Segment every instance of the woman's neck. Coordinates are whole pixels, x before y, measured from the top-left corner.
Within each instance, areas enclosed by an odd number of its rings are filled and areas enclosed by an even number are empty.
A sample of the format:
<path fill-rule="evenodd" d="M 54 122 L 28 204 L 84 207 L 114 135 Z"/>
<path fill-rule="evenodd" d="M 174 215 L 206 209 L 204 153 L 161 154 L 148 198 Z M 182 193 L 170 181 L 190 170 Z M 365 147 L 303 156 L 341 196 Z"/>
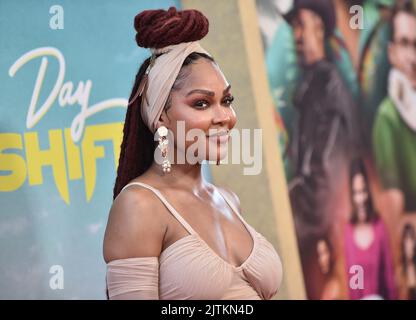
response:
<path fill-rule="evenodd" d="M 356 223 L 356 227 L 365 227 L 370 225 L 372 224 L 366 221 L 359 221 Z"/>
<path fill-rule="evenodd" d="M 167 173 L 164 173 L 160 164 L 153 162 L 151 166 L 148 171 L 148 175 L 161 181 L 164 185 L 184 190 L 188 190 L 194 193 L 198 193 L 201 191 L 206 189 L 209 184 L 202 176 L 202 167 L 200 163 L 194 164 L 171 164 L 171 171 Z"/>

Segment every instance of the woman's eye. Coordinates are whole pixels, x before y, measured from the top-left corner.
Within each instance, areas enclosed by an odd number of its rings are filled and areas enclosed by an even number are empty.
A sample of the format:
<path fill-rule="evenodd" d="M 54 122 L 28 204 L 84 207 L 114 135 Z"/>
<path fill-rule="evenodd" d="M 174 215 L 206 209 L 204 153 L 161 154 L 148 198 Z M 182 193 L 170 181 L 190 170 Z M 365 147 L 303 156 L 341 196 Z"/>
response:
<path fill-rule="evenodd" d="M 193 104 L 194 107 L 198 109 L 205 109 L 209 107 L 210 106 L 210 102 L 206 100 L 202 99 L 204 100 L 198 100 L 194 103 Z M 227 106 L 231 106 L 232 102 L 233 102 L 234 98 L 233 96 L 228 96 L 223 99 L 222 104 Z"/>
<path fill-rule="evenodd" d="M 194 107 L 199 108 L 197 109 L 202 109 L 207 108 L 209 104 L 208 101 L 204 100 L 199 100 L 194 103 Z"/>
<path fill-rule="evenodd" d="M 225 98 L 223 103 L 228 106 L 232 106 L 231 105 L 234 100 L 234 97 L 233 96 L 229 96 Z"/>

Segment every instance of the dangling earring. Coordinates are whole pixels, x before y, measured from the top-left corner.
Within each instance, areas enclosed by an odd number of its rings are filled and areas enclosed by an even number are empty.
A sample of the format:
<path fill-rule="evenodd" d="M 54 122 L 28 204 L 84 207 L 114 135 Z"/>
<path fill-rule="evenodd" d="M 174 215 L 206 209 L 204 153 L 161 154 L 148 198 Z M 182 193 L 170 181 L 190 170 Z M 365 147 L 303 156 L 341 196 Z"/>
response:
<path fill-rule="evenodd" d="M 168 136 L 168 130 L 165 126 L 161 126 L 157 129 L 157 133 L 159 136 L 158 143 L 158 147 L 161 151 L 161 153 L 163 160 L 162 165 L 162 169 L 164 173 L 168 172 L 168 174 L 171 170 L 171 166 L 170 162 L 167 157 L 168 143 L 167 134 Z"/>

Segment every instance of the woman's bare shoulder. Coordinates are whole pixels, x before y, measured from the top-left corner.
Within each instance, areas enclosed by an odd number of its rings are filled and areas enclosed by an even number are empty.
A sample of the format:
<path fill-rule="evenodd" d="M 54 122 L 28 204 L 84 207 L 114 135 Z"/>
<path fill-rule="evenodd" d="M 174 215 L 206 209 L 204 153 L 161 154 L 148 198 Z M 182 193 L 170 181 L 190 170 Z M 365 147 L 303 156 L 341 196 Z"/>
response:
<path fill-rule="evenodd" d="M 129 186 L 117 196 L 112 205 L 109 214 L 104 240 L 103 250 L 104 260 L 107 262 L 119 259 L 138 257 L 146 257 L 159 256 L 162 249 L 163 241 L 167 226 L 166 219 L 163 218 L 163 205 L 157 197 L 149 190 L 139 186 Z"/>

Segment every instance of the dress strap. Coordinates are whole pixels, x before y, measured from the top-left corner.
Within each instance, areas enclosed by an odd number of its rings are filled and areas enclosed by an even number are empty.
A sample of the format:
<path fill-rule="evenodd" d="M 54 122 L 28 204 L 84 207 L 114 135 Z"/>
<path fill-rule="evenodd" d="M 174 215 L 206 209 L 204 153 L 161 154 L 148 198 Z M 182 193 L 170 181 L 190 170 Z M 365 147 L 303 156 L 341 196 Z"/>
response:
<path fill-rule="evenodd" d="M 123 187 L 122 191 L 126 188 L 132 185 L 136 185 L 141 186 L 152 191 L 163 203 L 166 207 L 171 213 L 181 224 L 190 234 L 196 234 L 196 233 L 193 229 L 185 220 L 176 210 L 167 200 L 161 193 L 160 191 L 153 187 L 147 184 L 139 182 L 132 182 Z"/>

